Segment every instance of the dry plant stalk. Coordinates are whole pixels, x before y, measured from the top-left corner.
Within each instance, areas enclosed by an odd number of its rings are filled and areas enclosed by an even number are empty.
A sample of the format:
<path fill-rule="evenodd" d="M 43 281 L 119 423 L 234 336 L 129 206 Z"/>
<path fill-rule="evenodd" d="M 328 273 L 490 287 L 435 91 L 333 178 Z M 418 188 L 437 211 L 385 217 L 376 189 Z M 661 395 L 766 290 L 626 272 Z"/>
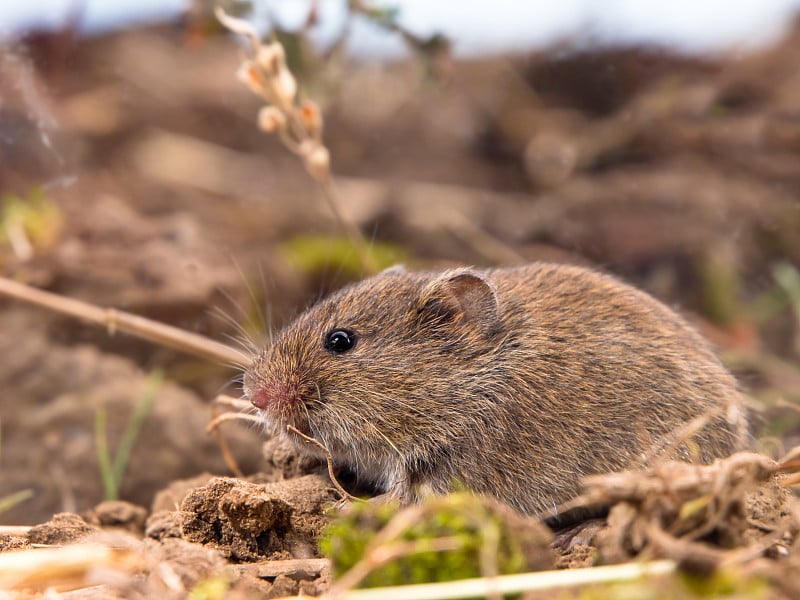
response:
<path fill-rule="evenodd" d="M 22 550 L 0 554 L 0 589 L 17 591 L 50 589 L 62 591 L 78 589 L 92 584 L 90 578 L 92 571 L 104 567 L 127 573 L 131 573 L 143 567 L 141 558 L 131 552 L 98 544 L 88 544 L 84 543 L 57 548 Z"/>
<path fill-rule="evenodd" d="M 348 493 L 338 481 L 335 475 L 332 456 L 329 450 L 319 441 L 311 437 L 306 435 L 291 425 L 287 425 L 287 429 L 291 431 L 309 443 L 316 445 L 324 454 L 326 458 L 328 472 L 331 480 L 336 489 L 344 500 L 357 501 L 361 501 L 360 499 Z"/>
<path fill-rule="evenodd" d="M 0 525 L 0 536 L 13 536 L 26 537 L 28 534 L 32 526 L 6 525 Z"/>
<path fill-rule="evenodd" d="M 136 315 L 111 308 L 102 308 L 85 302 L 41 290 L 0 276 L 0 294 L 15 298 L 63 314 L 104 326 L 112 334 L 119 331 L 217 363 L 237 368 L 243 368 L 250 364 L 250 357 L 236 349 L 199 335 Z"/>
<path fill-rule="evenodd" d="M 212 403 L 212 421 L 206 426 L 206 432 L 214 435 L 226 464 L 231 471 L 237 478 L 244 478 L 244 473 L 239 466 L 230 448 L 219 427 L 222 422 L 233 420 L 244 420 L 257 423 L 261 421 L 254 415 L 238 413 L 219 413 L 219 405 L 225 405 L 246 408 L 250 406 L 249 403 L 221 394 L 216 397 Z"/>
<path fill-rule="evenodd" d="M 661 462 L 645 470 L 635 470 L 584 477 L 585 494 L 560 507 L 560 511 L 613 507 L 608 519 L 609 535 L 615 540 L 610 546 L 614 548 L 627 548 L 641 556 L 663 555 L 703 572 L 748 561 L 783 539 L 784 527 L 800 527 L 800 517 L 793 515 L 794 525 L 786 525 L 737 550 L 718 549 L 700 540 L 729 523 L 743 523 L 748 495 L 777 475 L 790 475 L 800 472 L 799 449 L 795 448 L 782 460 L 777 462 L 763 455 L 747 452 L 740 452 L 709 465 L 697 465 L 676 461 Z M 791 484 L 791 477 L 783 477 L 777 481 L 786 488 Z"/>
<path fill-rule="evenodd" d="M 321 596 L 322 600 L 411 600 L 449 600 L 484 597 L 495 592 L 501 594 L 517 594 L 526 592 L 552 590 L 589 585 L 633 581 L 645 578 L 665 576 L 675 572 L 677 564 L 669 559 L 649 562 L 635 562 L 609 566 L 537 572 L 443 582 L 345 591 L 338 595 L 328 594 Z M 278 600 L 290 600 L 289 596 Z"/>
<path fill-rule="evenodd" d="M 231 31 L 245 37 L 250 44 L 250 57 L 244 60 L 237 73 L 239 79 L 255 94 L 265 102 L 258 115 L 258 126 L 264 132 L 277 134 L 284 146 L 301 159 L 306 170 L 318 184 L 332 213 L 358 253 L 359 259 L 366 274 L 374 274 L 378 269 L 368 249 L 367 242 L 359 229 L 343 215 L 331 171 L 329 151 L 322 142 L 323 118 L 319 106 L 311 100 L 299 98 L 297 82 L 286 63 L 285 51 L 281 43 L 277 41 L 262 43 L 255 29 L 246 21 L 229 16 L 218 6 L 214 13 L 221 24 Z"/>

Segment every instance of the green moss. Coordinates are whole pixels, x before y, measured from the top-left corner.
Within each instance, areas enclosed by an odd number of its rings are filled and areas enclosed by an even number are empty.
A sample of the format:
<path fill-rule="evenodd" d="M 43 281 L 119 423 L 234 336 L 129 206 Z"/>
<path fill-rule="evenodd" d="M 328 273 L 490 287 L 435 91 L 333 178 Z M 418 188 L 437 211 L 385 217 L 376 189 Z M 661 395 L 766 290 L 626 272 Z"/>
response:
<path fill-rule="evenodd" d="M 307 235 L 296 237 L 282 245 L 282 249 L 291 263 L 302 272 L 309 274 L 333 271 L 339 272 L 352 278 L 358 278 L 364 274 L 357 250 L 348 238 L 339 236 L 323 236 Z M 372 262 L 382 269 L 404 261 L 408 258 L 408 253 L 399 246 L 392 244 L 375 242 L 369 245 L 368 249 Z"/>
<path fill-rule="evenodd" d="M 537 555 L 538 548 L 531 548 L 542 540 L 536 531 L 520 525 L 521 518 L 471 494 L 458 493 L 447 497 L 428 500 L 423 506 L 420 518 L 396 539 L 387 541 L 383 549 L 399 548 L 401 543 L 414 550 L 375 568 L 362 582 L 359 587 L 371 587 L 454 580 L 482 576 L 481 564 L 487 560 L 495 563 L 499 574 L 525 572 L 534 563 L 541 562 L 541 555 L 548 553 L 546 541 L 542 551 Z M 321 550 L 332 560 L 334 577 L 340 577 L 362 559 L 377 533 L 389 523 L 399 510 L 396 504 L 367 502 L 353 506 L 331 524 L 321 542 Z M 435 551 L 431 546 L 443 538 L 452 542 L 453 549 Z M 531 540 L 539 537 L 533 546 Z"/>

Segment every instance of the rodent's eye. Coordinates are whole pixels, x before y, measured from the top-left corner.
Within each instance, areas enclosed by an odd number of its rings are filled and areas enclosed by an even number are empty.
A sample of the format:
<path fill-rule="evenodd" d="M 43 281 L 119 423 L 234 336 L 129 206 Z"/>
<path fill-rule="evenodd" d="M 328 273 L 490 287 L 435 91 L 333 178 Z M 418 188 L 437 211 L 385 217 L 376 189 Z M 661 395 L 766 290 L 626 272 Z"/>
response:
<path fill-rule="evenodd" d="M 345 330 L 334 330 L 327 334 L 324 343 L 324 348 L 337 354 L 348 351 L 354 347 L 356 340 L 355 335 Z"/>

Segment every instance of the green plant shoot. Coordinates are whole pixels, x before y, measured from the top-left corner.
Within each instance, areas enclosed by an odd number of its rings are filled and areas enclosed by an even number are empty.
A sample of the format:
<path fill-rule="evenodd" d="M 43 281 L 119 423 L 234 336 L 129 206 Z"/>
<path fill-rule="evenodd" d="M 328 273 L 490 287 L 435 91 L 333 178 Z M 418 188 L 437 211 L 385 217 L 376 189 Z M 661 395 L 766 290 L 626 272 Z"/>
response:
<path fill-rule="evenodd" d="M 116 500 L 119 496 L 119 490 L 134 446 L 144 421 L 151 407 L 157 392 L 163 380 L 163 374 L 159 369 L 151 373 L 145 389 L 136 404 L 133 414 L 128 422 L 118 446 L 113 460 L 109 450 L 106 432 L 107 413 L 105 408 L 99 408 L 95 414 L 95 434 L 99 466 L 104 489 L 104 499 L 109 500 Z"/>

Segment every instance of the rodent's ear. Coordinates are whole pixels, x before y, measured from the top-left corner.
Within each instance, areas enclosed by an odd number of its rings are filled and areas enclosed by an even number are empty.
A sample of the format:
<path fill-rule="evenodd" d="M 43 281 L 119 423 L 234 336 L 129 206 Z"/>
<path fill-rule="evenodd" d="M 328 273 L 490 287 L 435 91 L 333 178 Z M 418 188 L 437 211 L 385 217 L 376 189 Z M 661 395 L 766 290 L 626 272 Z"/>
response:
<path fill-rule="evenodd" d="M 446 272 L 426 286 L 421 295 L 420 314 L 439 319 L 457 319 L 476 324 L 487 334 L 495 333 L 499 326 L 499 305 L 497 296 L 493 285 L 479 273 L 468 269 L 461 269 Z"/>

